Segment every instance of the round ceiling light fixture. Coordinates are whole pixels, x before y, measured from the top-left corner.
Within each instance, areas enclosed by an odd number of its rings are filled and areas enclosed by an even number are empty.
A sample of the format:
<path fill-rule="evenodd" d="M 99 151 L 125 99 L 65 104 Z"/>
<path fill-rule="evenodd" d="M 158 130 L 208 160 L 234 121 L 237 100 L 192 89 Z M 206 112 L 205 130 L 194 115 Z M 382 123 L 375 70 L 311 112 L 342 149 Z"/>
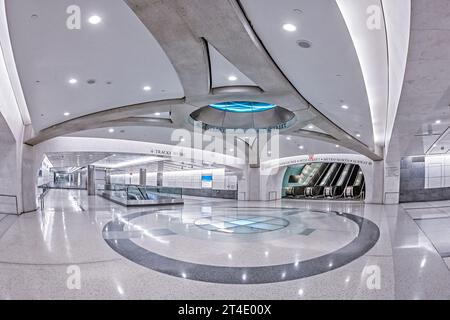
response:
<path fill-rule="evenodd" d="M 113 128 L 109 128 L 108 131 L 110 133 L 114 133 L 115 130 Z"/>
<path fill-rule="evenodd" d="M 143 89 L 145 91 L 150 91 L 151 89 L 151 87 L 149 86 L 144 86 Z"/>
<path fill-rule="evenodd" d="M 228 80 L 231 81 L 236 81 L 238 78 L 236 76 L 232 75 L 228 77 Z"/>
<path fill-rule="evenodd" d="M 287 23 L 283 25 L 283 29 L 286 31 L 291 32 L 293 32 L 297 30 L 297 27 L 295 25 L 288 23 Z"/>
<path fill-rule="evenodd" d="M 350 108 L 346 105 L 342 105 L 341 108 L 345 110 L 349 109 Z"/>
<path fill-rule="evenodd" d="M 75 84 L 79 81 L 78 80 L 74 78 L 70 78 L 72 79 L 69 79 L 68 83 L 69 81 L 69 84 Z"/>
<path fill-rule="evenodd" d="M 88 22 L 91 24 L 95 25 L 99 24 L 102 20 L 103 19 L 99 16 L 97 15 L 93 15 L 89 17 Z"/>
<path fill-rule="evenodd" d="M 210 104 L 209 107 L 223 111 L 230 112 L 243 113 L 260 112 L 269 110 L 274 109 L 276 105 L 268 103 L 259 102 L 241 101 L 232 101 L 228 102 L 225 102 Z"/>
<path fill-rule="evenodd" d="M 298 40 L 297 43 L 298 46 L 304 49 L 307 49 L 311 47 L 312 45 L 312 43 L 310 41 L 306 40 Z"/>
<path fill-rule="evenodd" d="M 70 113 L 68 112 L 64 112 L 64 114 L 63 115 L 67 117 L 68 116 L 70 116 Z"/>
<path fill-rule="evenodd" d="M 277 128 L 287 128 L 296 122 L 295 114 L 291 111 L 285 108 L 276 105 L 272 103 L 249 101 L 226 101 L 207 105 L 196 110 L 190 114 L 189 122 L 194 125 L 194 121 L 201 122 L 204 129 L 254 129 L 259 130 L 264 129 L 269 130 Z"/>

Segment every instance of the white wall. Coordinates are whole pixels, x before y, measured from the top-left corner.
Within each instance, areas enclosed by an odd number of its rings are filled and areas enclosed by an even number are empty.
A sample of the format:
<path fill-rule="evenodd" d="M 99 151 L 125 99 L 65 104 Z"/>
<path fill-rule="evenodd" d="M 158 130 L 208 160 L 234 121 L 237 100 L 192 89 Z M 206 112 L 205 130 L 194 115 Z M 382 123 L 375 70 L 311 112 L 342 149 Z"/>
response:
<path fill-rule="evenodd" d="M 237 180 L 236 176 L 226 176 L 224 167 L 219 169 L 191 170 L 182 171 L 164 172 L 163 175 L 163 186 L 170 187 L 178 187 L 185 188 L 202 189 L 202 175 L 212 175 L 212 189 L 217 190 L 237 190 Z"/>
<path fill-rule="evenodd" d="M 130 184 L 139 185 L 139 173 L 137 172 L 131 172 L 131 176 L 129 171 L 126 173 L 120 173 L 112 174 L 110 175 L 112 184 Z"/>
<path fill-rule="evenodd" d="M 425 184 L 424 188 L 428 189 L 437 188 L 441 188 L 450 187 L 450 156 L 442 155 L 444 156 L 425 156 Z"/>

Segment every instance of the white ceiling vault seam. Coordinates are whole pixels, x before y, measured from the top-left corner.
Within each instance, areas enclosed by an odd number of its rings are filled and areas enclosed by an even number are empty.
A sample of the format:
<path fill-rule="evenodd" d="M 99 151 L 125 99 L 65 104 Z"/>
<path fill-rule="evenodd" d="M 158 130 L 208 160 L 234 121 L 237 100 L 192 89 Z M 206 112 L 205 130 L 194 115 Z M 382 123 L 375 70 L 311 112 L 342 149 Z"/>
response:
<path fill-rule="evenodd" d="M 256 84 L 243 73 L 227 59 L 212 45 L 208 42 L 208 50 L 210 59 L 211 75 L 212 79 L 211 80 L 212 88 L 224 87 L 231 86 L 256 86 Z"/>
<path fill-rule="evenodd" d="M 66 24 L 68 17 L 67 8 L 75 3 L 70 0 L 21 0 L 5 0 L 12 47 L 21 83 L 33 125 L 36 132 L 57 124 L 89 114 L 128 105 L 163 100 L 184 98 L 184 91 L 177 73 L 164 50 L 152 34 L 123 0 L 78 0 L 75 4 L 81 8 L 80 29 L 69 29 Z M 101 23 L 93 24 L 88 21 L 95 14 L 101 18 Z"/>
<path fill-rule="evenodd" d="M 20 81 L 15 61 L 9 33 L 8 23 L 6 9 L 5 0 L 0 0 L 0 37 L 1 49 L 4 59 L 16 101 L 21 115 L 22 121 L 24 125 L 31 125 L 31 120 L 25 98 Z"/>
<path fill-rule="evenodd" d="M 411 0 L 402 0 L 390 1 L 382 0 L 388 44 L 389 70 L 389 96 L 386 131 L 385 141 L 385 145 L 389 146 L 400 100 L 406 68 L 409 47 L 411 20 Z M 385 148 L 385 154 L 388 152 L 388 148 Z"/>
<path fill-rule="evenodd" d="M 345 132 L 346 136 L 355 137 L 373 152 L 374 148 L 370 109 L 363 76 L 357 54 L 345 22 L 335 1 L 286 0 L 278 2 L 267 0 L 241 0 L 239 1 L 249 23 L 262 43 L 265 49 L 280 71 L 300 95 L 317 111 L 335 125 Z M 287 24 L 295 27 L 287 30 L 283 27 Z M 310 43 L 306 48 L 302 45 L 306 42 Z"/>
<path fill-rule="evenodd" d="M 384 148 L 387 122 L 389 93 L 388 50 L 386 35 L 386 28 L 384 20 L 384 15 L 381 0 L 336 0 L 342 15 L 344 19 L 356 50 L 364 78 L 371 114 L 373 128 L 374 142 L 376 146 Z"/>

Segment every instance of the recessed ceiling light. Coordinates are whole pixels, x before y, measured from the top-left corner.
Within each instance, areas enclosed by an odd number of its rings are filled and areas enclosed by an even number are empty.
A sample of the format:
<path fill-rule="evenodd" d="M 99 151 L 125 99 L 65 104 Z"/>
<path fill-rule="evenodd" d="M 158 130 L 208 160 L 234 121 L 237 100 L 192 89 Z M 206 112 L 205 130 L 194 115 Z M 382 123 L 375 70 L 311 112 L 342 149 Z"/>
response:
<path fill-rule="evenodd" d="M 303 150 L 304 148 L 305 147 L 301 145 L 302 146 L 298 146 L 300 147 L 298 148 Z"/>
<path fill-rule="evenodd" d="M 115 130 L 112 128 L 108 129 L 109 134 L 110 133 L 113 133 Z"/>
<path fill-rule="evenodd" d="M 68 82 L 71 84 L 75 84 L 79 81 L 77 79 L 73 78 L 71 78 L 71 80 L 70 78 Z"/>
<path fill-rule="evenodd" d="M 143 89 L 145 91 L 150 91 L 151 89 L 151 87 L 149 86 L 144 86 Z"/>
<path fill-rule="evenodd" d="M 114 157 L 116 157 L 116 154 L 111 155 Z"/>
<path fill-rule="evenodd" d="M 289 136 L 286 137 L 287 140 L 291 140 L 291 137 Z"/>
<path fill-rule="evenodd" d="M 234 149 L 232 148 L 231 147 L 230 152 L 234 152 Z"/>
<path fill-rule="evenodd" d="M 437 120 L 436 119 L 435 124 L 440 124 L 441 122 L 441 120 Z"/>
<path fill-rule="evenodd" d="M 346 110 L 350 108 L 346 105 L 342 105 L 341 108 Z"/>
<path fill-rule="evenodd" d="M 339 148 L 339 145 L 335 145 L 336 148 Z"/>
<path fill-rule="evenodd" d="M 186 140 L 183 138 L 181 138 L 180 141 L 183 142 Z"/>
<path fill-rule="evenodd" d="M 102 20 L 102 18 L 100 16 L 96 15 L 91 15 L 93 16 L 89 17 L 88 22 L 94 25 L 99 24 Z"/>
<path fill-rule="evenodd" d="M 356 137 L 360 138 L 361 136 L 362 135 L 358 133 L 357 132 Z"/>
<path fill-rule="evenodd" d="M 298 40 L 297 43 L 298 46 L 304 49 L 307 49 L 311 47 L 312 46 L 312 42 L 311 42 L 307 40 Z"/>
<path fill-rule="evenodd" d="M 232 75 L 233 76 L 229 76 L 228 79 L 230 81 L 236 81 L 238 78 L 236 76 Z"/>
<path fill-rule="evenodd" d="M 162 115 L 158 112 L 154 113 L 155 116 L 159 116 Z"/>
<path fill-rule="evenodd" d="M 65 112 L 63 115 L 67 117 L 68 116 L 71 114 L 69 112 Z"/>
<path fill-rule="evenodd" d="M 309 129 L 311 130 L 315 128 L 314 127 L 313 125 L 309 125 L 308 128 Z"/>
<path fill-rule="evenodd" d="M 283 25 L 283 29 L 286 31 L 291 32 L 293 32 L 297 30 L 297 27 L 295 25 L 288 23 L 287 23 Z"/>

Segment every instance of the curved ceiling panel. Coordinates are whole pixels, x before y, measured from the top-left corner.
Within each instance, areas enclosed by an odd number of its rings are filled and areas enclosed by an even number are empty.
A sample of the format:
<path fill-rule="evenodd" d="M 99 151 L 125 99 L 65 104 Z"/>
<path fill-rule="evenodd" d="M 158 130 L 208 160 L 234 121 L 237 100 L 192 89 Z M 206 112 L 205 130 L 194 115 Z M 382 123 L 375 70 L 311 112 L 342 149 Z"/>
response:
<path fill-rule="evenodd" d="M 13 48 L 19 74 L 32 120 L 35 130 L 40 130 L 54 124 L 83 115 L 116 107 L 143 102 L 183 97 L 184 93 L 178 77 L 171 63 L 158 43 L 127 5 L 121 0 L 80 0 L 75 3 L 80 9 L 80 29 L 71 30 L 67 28 L 66 22 L 70 15 L 66 12 L 68 7 L 75 4 L 70 0 L 21 0 L 6 0 L 6 7 Z M 101 22 L 96 24 L 89 23 L 89 18 L 94 15 L 100 16 Z"/>
<path fill-rule="evenodd" d="M 388 76 L 388 55 L 386 33 L 383 14 L 383 7 L 380 0 L 360 0 L 356 1 L 340 0 L 336 0 L 337 3 L 345 20 L 357 52 L 365 82 L 370 108 L 375 144 L 379 146 L 384 146 L 385 139 L 388 108 Z"/>
<path fill-rule="evenodd" d="M 212 46 L 213 45 L 208 44 L 208 48 L 209 52 L 211 67 L 212 85 L 213 88 L 230 86 L 241 85 L 256 86 L 256 84 L 245 75 L 235 66 L 230 62 Z"/>
<path fill-rule="evenodd" d="M 374 143 L 370 109 L 364 80 L 357 54 L 345 22 L 335 1 L 288 0 L 284 1 L 256 0 L 242 0 L 241 4 L 255 31 L 262 41 L 271 56 L 286 76 L 302 95 L 315 107 L 326 116 L 353 136 L 372 147 Z"/>

